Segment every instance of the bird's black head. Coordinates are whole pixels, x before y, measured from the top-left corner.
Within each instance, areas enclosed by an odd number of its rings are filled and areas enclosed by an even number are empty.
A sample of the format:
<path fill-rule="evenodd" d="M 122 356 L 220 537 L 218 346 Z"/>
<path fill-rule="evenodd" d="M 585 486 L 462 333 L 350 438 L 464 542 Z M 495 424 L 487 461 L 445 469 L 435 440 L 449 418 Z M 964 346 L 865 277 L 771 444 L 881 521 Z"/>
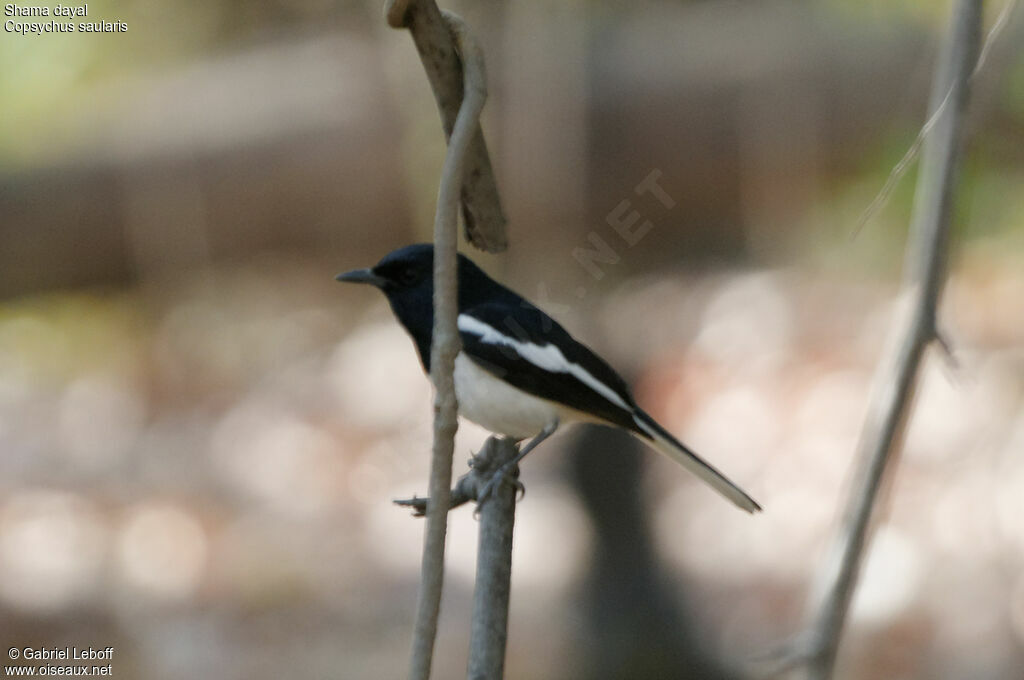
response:
<path fill-rule="evenodd" d="M 372 268 L 355 270 L 338 275 L 336 279 L 343 282 L 362 283 L 373 285 L 381 289 L 389 298 L 393 295 L 403 295 L 426 286 L 432 293 L 433 248 L 432 244 L 414 244 L 391 252 Z"/>
<path fill-rule="evenodd" d="M 355 270 L 337 275 L 336 280 L 344 282 L 371 284 L 380 289 L 393 303 L 397 300 L 408 298 L 431 300 L 433 292 L 433 270 L 434 248 L 431 243 L 410 245 L 393 251 L 385 256 L 372 268 Z M 458 254 L 458 267 L 459 307 L 503 300 L 515 303 L 519 297 L 493 280 L 464 255 Z"/>
<path fill-rule="evenodd" d="M 433 325 L 433 244 L 415 244 L 395 250 L 384 257 L 372 268 L 355 270 L 338 275 L 337 281 L 369 284 L 378 288 L 386 295 L 395 315 L 415 340 L 424 366 L 429 368 L 430 342 Z M 458 261 L 459 310 L 481 303 L 504 300 L 517 304 L 521 298 L 491 279 L 470 260 L 460 253 Z"/>

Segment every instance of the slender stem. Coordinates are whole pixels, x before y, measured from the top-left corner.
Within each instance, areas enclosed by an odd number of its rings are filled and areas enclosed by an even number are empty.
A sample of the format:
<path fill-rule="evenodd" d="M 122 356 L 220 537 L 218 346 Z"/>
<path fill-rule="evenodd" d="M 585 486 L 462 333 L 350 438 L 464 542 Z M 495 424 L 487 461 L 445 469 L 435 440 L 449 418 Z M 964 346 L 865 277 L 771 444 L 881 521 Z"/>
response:
<path fill-rule="evenodd" d="M 983 0 L 957 0 L 951 23 L 951 35 L 944 48 L 933 85 L 930 109 L 943 108 L 924 144 L 903 283 L 913 305 L 912 313 L 902 321 L 879 369 L 867 419 L 858 450 L 859 466 L 839 534 L 823 574 L 822 598 L 810 630 L 808 676 L 816 680 L 832 678 L 839 643 L 869 537 L 870 522 L 885 472 L 899 450 L 913 395 L 917 376 L 927 344 L 936 339 L 936 312 L 946 274 L 950 223 L 962 149 L 965 114 L 969 97 L 970 79 L 978 54 Z"/>
<path fill-rule="evenodd" d="M 430 676 L 444 578 L 444 554 L 458 408 L 453 377 L 455 359 L 461 347 L 457 326 L 457 260 L 459 191 L 466 166 L 467 151 L 479 125 L 479 119 L 486 97 L 486 87 L 482 53 L 461 21 L 450 15 L 446 17 L 460 46 L 464 64 L 464 98 L 450 140 L 442 171 L 435 217 L 434 252 L 434 325 L 431 350 L 431 378 L 435 389 L 434 412 L 434 433 L 422 568 L 421 588 L 414 627 L 414 638 L 410 670 L 411 680 L 427 680 Z"/>

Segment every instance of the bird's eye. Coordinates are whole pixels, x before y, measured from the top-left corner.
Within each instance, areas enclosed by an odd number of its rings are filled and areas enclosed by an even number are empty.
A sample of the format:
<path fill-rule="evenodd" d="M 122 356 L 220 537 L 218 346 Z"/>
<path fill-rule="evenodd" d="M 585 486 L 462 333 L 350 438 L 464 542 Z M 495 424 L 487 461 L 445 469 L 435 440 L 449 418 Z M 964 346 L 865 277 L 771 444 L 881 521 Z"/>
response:
<path fill-rule="evenodd" d="M 399 278 L 400 282 L 407 285 L 415 282 L 418 278 L 418 274 L 415 268 L 411 267 L 407 267 L 400 273 Z"/>

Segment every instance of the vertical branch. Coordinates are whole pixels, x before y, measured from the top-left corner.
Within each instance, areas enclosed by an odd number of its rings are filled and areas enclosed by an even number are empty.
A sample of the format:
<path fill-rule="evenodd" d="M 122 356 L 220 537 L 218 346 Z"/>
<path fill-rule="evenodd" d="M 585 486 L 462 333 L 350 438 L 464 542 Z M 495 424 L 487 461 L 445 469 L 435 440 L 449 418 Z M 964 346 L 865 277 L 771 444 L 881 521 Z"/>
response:
<path fill-rule="evenodd" d="M 507 633 L 516 489 L 510 484 L 501 484 L 479 509 L 479 540 L 467 680 L 496 680 L 503 677 Z M 481 488 L 496 471 L 515 457 L 517 450 L 510 440 L 490 437 L 483 450 L 474 458 L 474 474 Z"/>
<path fill-rule="evenodd" d="M 905 266 L 904 286 L 914 307 L 898 331 L 876 376 L 876 384 L 858 451 L 859 464 L 845 516 L 822 579 L 822 598 L 805 641 L 809 676 L 817 680 L 826 680 L 832 676 L 838 647 L 868 538 L 870 522 L 883 477 L 903 436 L 919 368 L 927 345 L 937 338 L 936 312 L 946 274 L 950 224 L 962 146 L 965 113 L 969 97 L 970 79 L 978 54 L 983 0 L 957 0 L 951 23 L 950 37 L 945 44 L 934 81 L 930 104 L 933 111 L 943 108 L 924 147 Z"/>
<path fill-rule="evenodd" d="M 417 610 L 410 673 L 412 680 L 429 679 L 443 584 L 444 550 L 448 511 L 454 499 L 450 490 L 457 407 L 453 378 L 454 362 L 460 348 L 457 326 L 457 224 L 460 192 L 467 238 L 479 248 L 496 253 L 507 248 L 506 223 L 486 145 L 478 121 L 487 95 L 483 54 L 465 25 L 456 15 L 440 11 L 433 0 L 388 0 L 385 11 L 389 26 L 409 28 L 435 96 L 449 145 L 441 177 L 435 221 L 434 301 L 435 319 L 431 356 L 431 378 L 435 387 L 434 441 L 428 499 L 424 503 L 427 524 L 422 566 L 421 590 Z M 508 605 L 512 531 L 514 519 L 514 491 L 503 485 L 481 512 L 480 552 L 470 668 L 472 677 L 500 677 L 503 664 Z M 498 467 L 515 456 L 513 444 L 492 438 L 486 448 Z M 460 480 L 456 503 L 465 502 L 469 496 Z M 420 508 L 415 498 L 407 504 Z M 470 480 L 480 479 L 475 469 Z"/>
<path fill-rule="evenodd" d="M 479 128 L 479 119 L 486 97 L 486 83 L 482 53 L 463 23 L 453 15 L 446 15 L 446 20 L 459 46 L 464 65 L 464 97 L 452 131 L 442 171 L 435 218 L 434 251 L 434 324 L 431 351 L 431 379 L 435 387 L 434 416 L 434 435 L 421 574 L 421 588 L 416 614 L 410 676 L 413 680 L 427 680 L 430 675 L 444 577 L 444 554 L 455 434 L 457 427 L 457 404 L 453 376 L 455 359 L 461 347 L 457 326 L 457 234 L 459 194 L 467 163 L 467 152 Z"/>

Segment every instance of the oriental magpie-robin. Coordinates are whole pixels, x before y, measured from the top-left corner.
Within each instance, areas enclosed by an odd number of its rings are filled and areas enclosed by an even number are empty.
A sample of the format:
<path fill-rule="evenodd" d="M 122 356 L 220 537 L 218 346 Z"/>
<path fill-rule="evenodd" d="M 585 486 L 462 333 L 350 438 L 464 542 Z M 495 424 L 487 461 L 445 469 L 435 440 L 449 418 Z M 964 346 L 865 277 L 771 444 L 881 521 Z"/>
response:
<path fill-rule="evenodd" d="M 455 362 L 454 380 L 460 414 L 490 431 L 519 440 L 533 437 L 519 452 L 516 462 L 564 423 L 591 422 L 623 428 L 682 465 L 743 510 L 754 513 L 762 508 L 747 494 L 675 438 L 637 405 L 623 379 L 602 359 L 578 341 L 542 311 L 511 290 L 493 280 L 465 256 L 458 255 L 458 328 L 463 346 Z M 338 281 L 371 284 L 385 293 L 394 314 L 414 340 L 423 368 L 429 373 L 433 324 L 433 245 L 420 243 L 393 251 L 372 268 L 356 270 L 338 275 Z M 490 483 L 481 498 L 493 488 Z M 503 474 L 491 481 L 500 483 Z"/>

